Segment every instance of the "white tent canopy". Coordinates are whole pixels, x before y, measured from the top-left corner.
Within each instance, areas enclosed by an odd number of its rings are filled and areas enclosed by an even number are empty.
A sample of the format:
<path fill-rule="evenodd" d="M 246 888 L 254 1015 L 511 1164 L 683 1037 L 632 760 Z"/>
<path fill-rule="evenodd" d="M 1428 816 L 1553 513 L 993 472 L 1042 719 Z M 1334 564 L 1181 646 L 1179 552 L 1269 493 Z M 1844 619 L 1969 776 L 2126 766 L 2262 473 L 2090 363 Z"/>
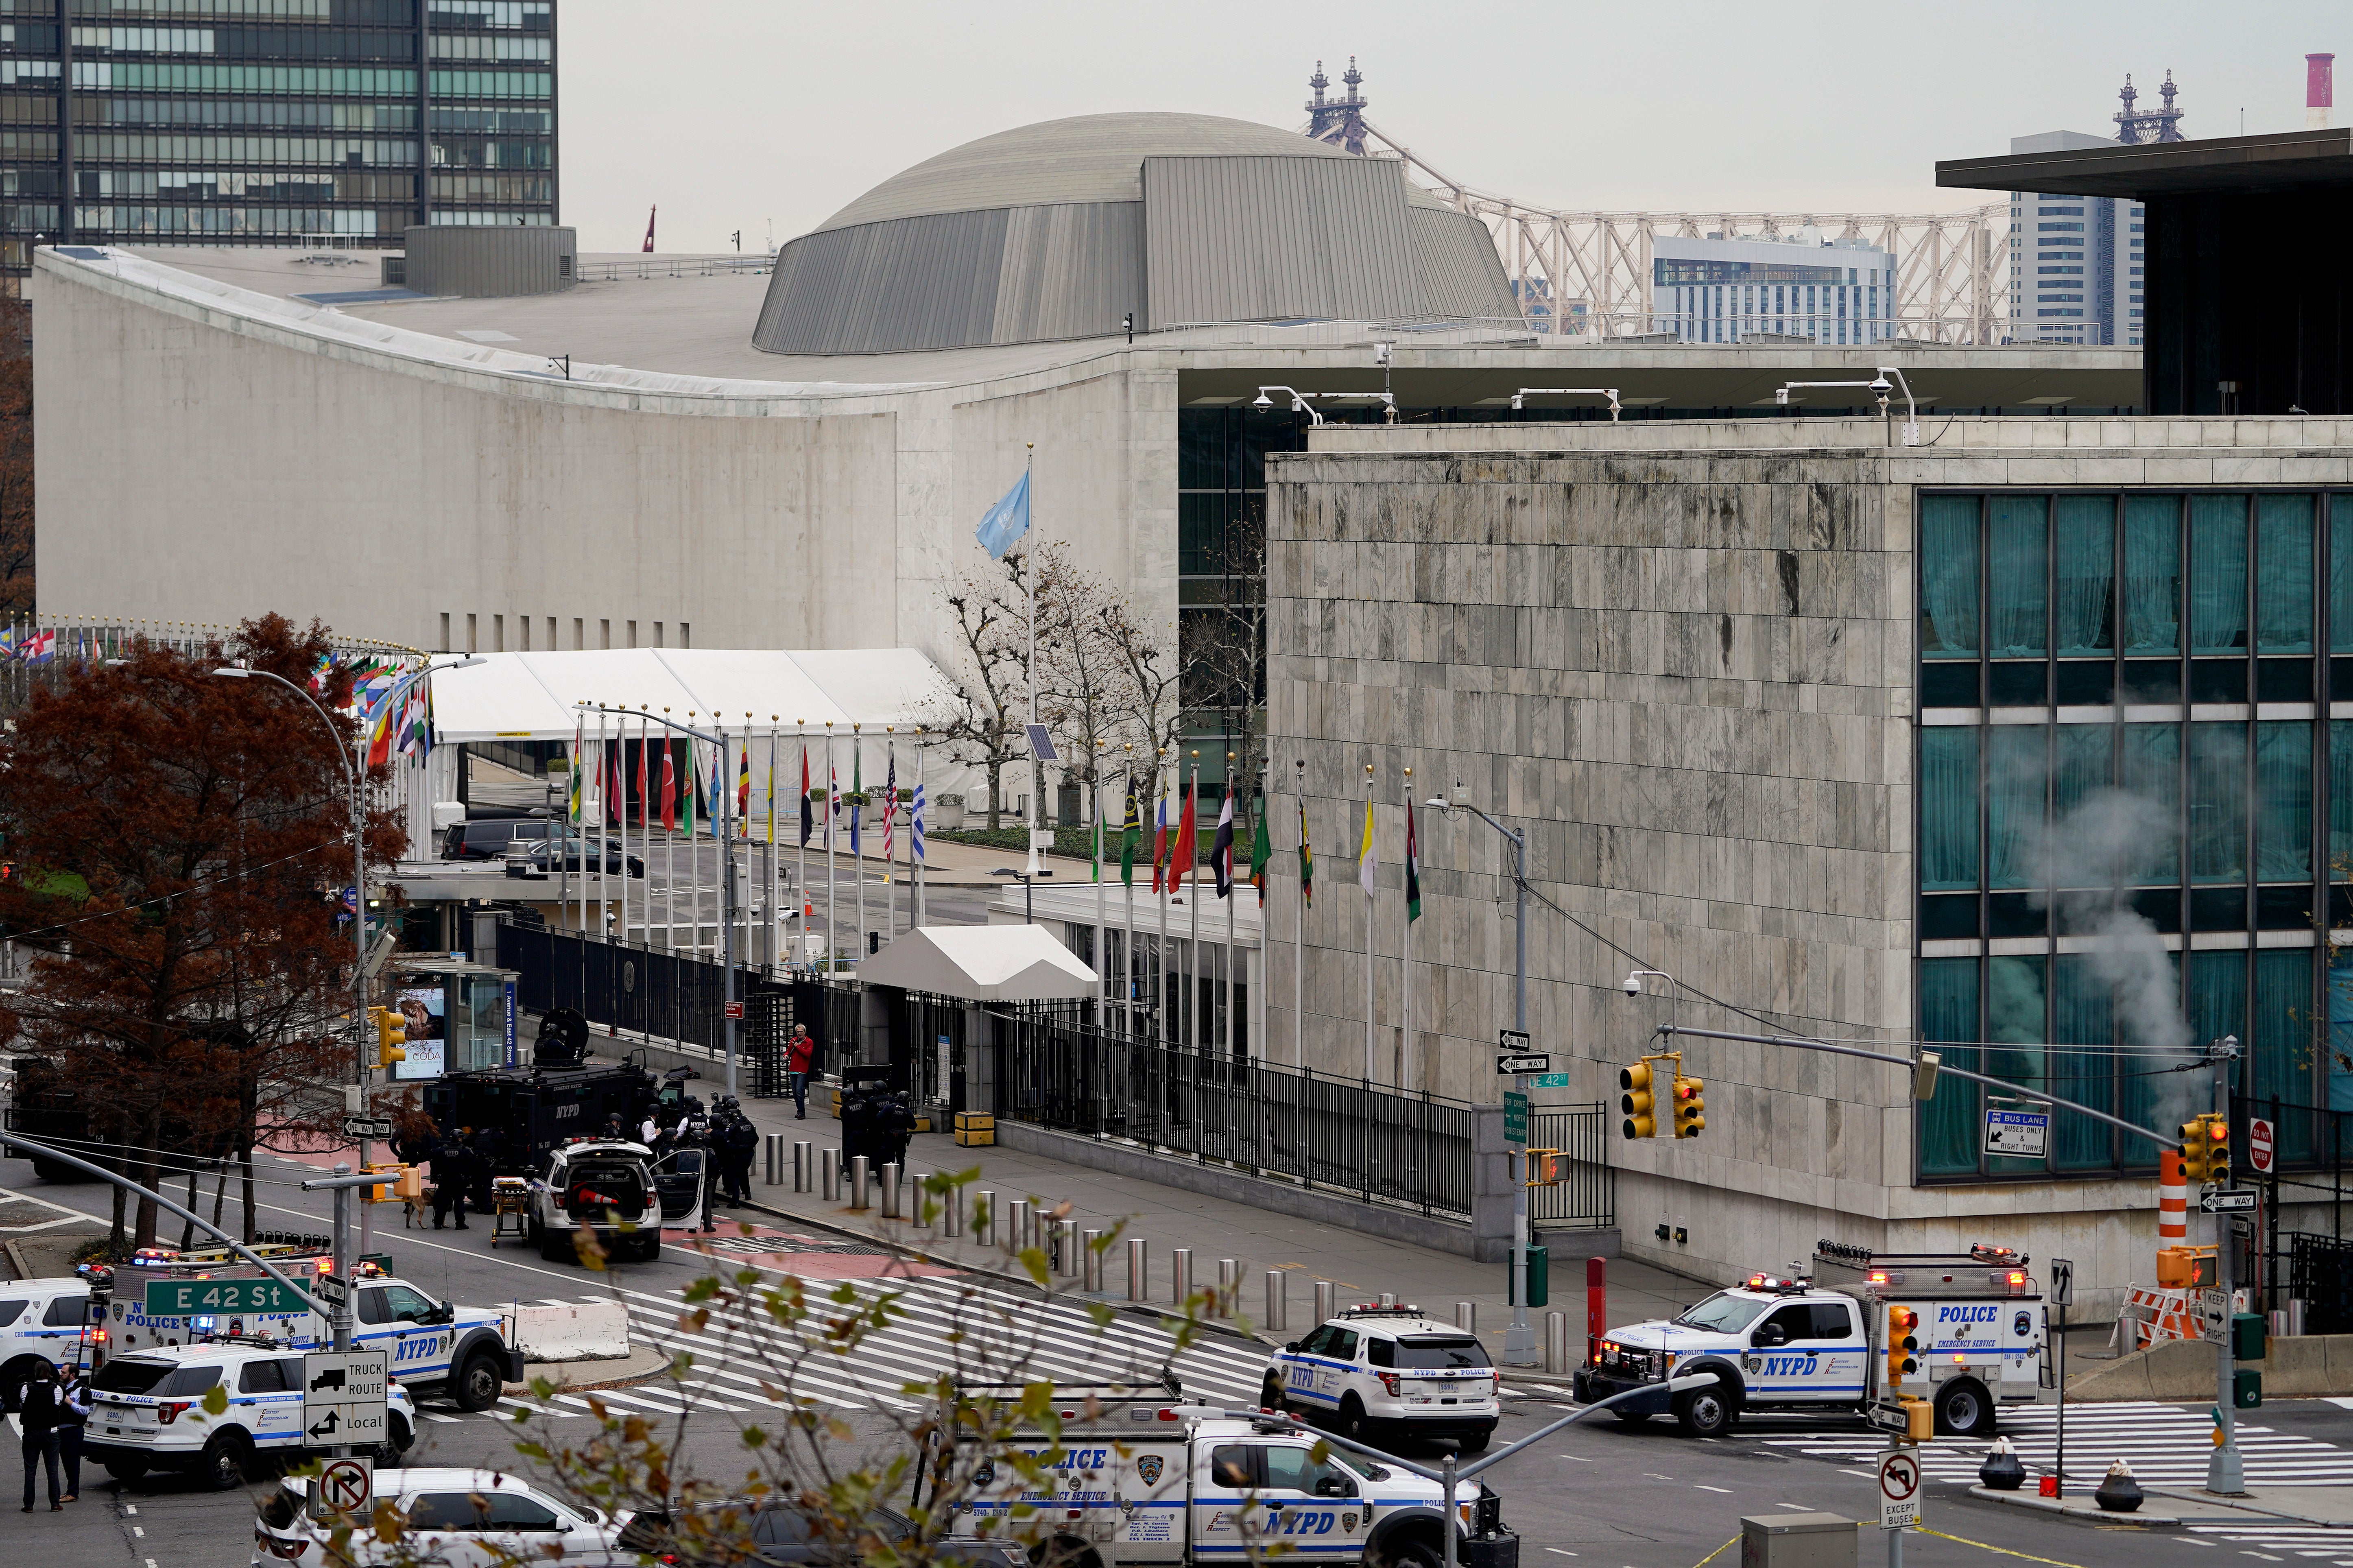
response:
<path fill-rule="evenodd" d="M 1099 991 L 1100 977 L 1042 926 L 923 927 L 905 934 L 859 965 L 859 980 L 978 1001 L 1026 1001 L 1091 999 Z"/>
<path fill-rule="evenodd" d="M 909 728 L 937 716 L 947 683 L 923 654 L 909 649 L 794 651 L 658 649 L 491 653 L 466 668 L 440 667 L 431 676 L 432 715 L 437 739 L 447 743 L 501 739 L 572 740 L 582 701 L 590 704 L 588 727 L 595 729 L 595 705 L 662 714 L 698 728 L 722 725 L 732 737 L 863 725 L 871 734 L 888 725 Z"/>

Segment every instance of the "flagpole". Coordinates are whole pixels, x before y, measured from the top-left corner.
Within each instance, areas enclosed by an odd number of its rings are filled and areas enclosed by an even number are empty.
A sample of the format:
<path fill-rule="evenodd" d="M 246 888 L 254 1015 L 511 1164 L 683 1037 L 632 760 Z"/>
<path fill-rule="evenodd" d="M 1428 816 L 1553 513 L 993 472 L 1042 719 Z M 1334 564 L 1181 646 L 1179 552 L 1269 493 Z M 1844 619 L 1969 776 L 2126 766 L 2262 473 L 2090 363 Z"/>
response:
<path fill-rule="evenodd" d="M 1235 795 L 1234 771 L 1236 753 L 1227 753 L 1227 800 L 1224 807 L 1226 844 L 1223 850 L 1227 910 L 1226 947 L 1223 965 L 1225 1024 L 1223 1047 L 1226 1056 L 1233 1056 L 1237 1033 L 1234 1008 L 1234 980 L 1237 893 L 1233 873 L 1232 816 Z"/>
<path fill-rule="evenodd" d="M 1123 873 L 1124 901 L 1124 924 L 1121 983 L 1123 1033 L 1131 1042 L 1134 1038 L 1134 936 L 1133 883 L 1133 850 L 1127 845 L 1127 836 L 1134 827 L 1133 764 L 1133 742 L 1124 744 L 1124 759 L 1123 793 L 1128 804 L 1123 814 Z"/>
<path fill-rule="evenodd" d="M 857 923 L 853 945 L 853 959 L 861 965 L 867 948 L 865 890 L 863 873 L 863 800 L 854 799 L 850 804 L 852 874 L 856 897 Z M 853 788 L 857 795 L 862 797 L 862 723 L 853 723 Z"/>
<path fill-rule="evenodd" d="M 662 792 L 662 815 L 670 821 L 664 821 L 665 874 L 665 952 L 675 952 L 675 865 L 676 832 L 673 824 L 677 796 L 674 759 L 675 738 L 665 718 L 664 766 L 658 787 Z M 690 874 L 697 883 L 692 912 L 691 939 L 699 948 L 699 857 L 690 843 Z M 688 772 L 696 771 L 694 742 L 688 740 Z M 690 710 L 690 722 L 696 715 Z"/>
<path fill-rule="evenodd" d="M 1035 575 L 1037 534 L 1034 525 L 1027 530 L 1030 537 L 1024 550 L 1024 570 L 1028 644 L 1028 722 L 1033 732 L 1037 722 L 1036 637 Z M 1036 840 L 1042 820 L 1042 769 L 1038 762 L 1032 744 L 1032 786 L 1027 835 L 1029 845 L 1025 874 L 1034 878 L 1042 872 Z M 1034 442 L 1027 443 L 1024 485 L 1025 503 L 1029 516 L 1034 520 L 1034 488 L 1031 482 L 1034 461 Z"/>
<path fill-rule="evenodd" d="M 779 734 L 780 715 L 771 715 L 770 765 L 766 781 L 767 840 L 765 876 L 769 921 L 766 966 L 770 977 L 774 978 L 780 960 L 780 913 L 778 904 L 778 858 L 776 851 L 776 778 L 779 758 Z"/>
<path fill-rule="evenodd" d="M 1166 748 L 1155 748 L 1155 786 L 1160 799 L 1155 803 L 1160 819 L 1155 835 L 1155 895 L 1159 906 L 1159 931 L 1153 969 L 1156 1001 L 1153 1012 L 1155 1044 L 1165 1048 L 1170 1042 L 1171 1032 L 1168 1026 L 1171 990 L 1167 961 L 1168 932 L 1168 884 L 1173 872 L 1173 856 L 1166 856 L 1167 864 L 1162 863 L 1168 844 L 1166 814 L 1174 793 L 1166 774 Z M 1160 1110 L 1165 1115 L 1165 1097 Z"/>
<path fill-rule="evenodd" d="M 1095 744 L 1093 789 L 1095 826 L 1094 843 L 1095 923 L 1093 935 L 1094 964 L 1097 973 L 1094 1020 L 1097 1032 L 1103 1032 L 1106 1020 L 1104 988 L 1107 970 L 1103 841 L 1103 782 L 1102 764 L 1103 743 L 1099 738 Z"/>
<path fill-rule="evenodd" d="M 885 852 L 883 862 L 886 903 L 883 938 L 885 945 L 895 939 L 895 857 L 892 852 L 895 836 L 896 791 L 895 781 L 895 726 L 886 726 L 886 754 Z"/>
<path fill-rule="evenodd" d="M 796 879 L 796 901 L 799 906 L 800 937 L 796 948 L 796 961 L 806 959 L 808 950 L 807 947 L 807 925 L 814 909 L 807 876 L 808 828 L 813 822 L 813 803 L 809 799 L 808 739 L 805 719 L 796 719 L 801 751 L 800 800 L 796 814 L 800 816 Z"/>
<path fill-rule="evenodd" d="M 913 906 L 911 928 L 920 928 L 924 922 L 927 874 L 927 849 L 923 842 L 923 832 L 928 808 L 924 770 L 927 748 L 922 744 L 923 726 L 918 726 L 913 806 L 911 812 L 910 852 Z"/>
<path fill-rule="evenodd" d="M 1404 900 L 1404 923 L 1401 935 L 1401 1004 L 1400 1054 L 1397 1087 L 1400 1093 L 1409 1092 L 1413 1078 L 1415 1042 L 1411 954 L 1412 899 L 1409 885 L 1409 895 Z M 1415 874 L 1415 856 L 1418 849 L 1413 830 L 1414 811 L 1410 766 L 1403 768 L 1404 809 L 1408 825 L 1405 874 L 1409 884 Z"/>
<path fill-rule="evenodd" d="M 606 815 L 607 808 L 609 752 L 607 737 L 607 716 L 604 705 L 598 704 L 599 728 L 596 747 L 598 761 L 597 826 L 596 938 L 600 942 L 607 938 L 607 908 L 610 892 L 607 868 L 609 832 Z M 623 872 L 626 877 L 626 863 L 624 860 Z"/>
<path fill-rule="evenodd" d="M 1198 748 L 1191 750 L 1192 770 L 1185 799 L 1186 818 L 1194 827 L 1193 841 L 1184 846 L 1188 895 L 1189 930 L 1186 988 L 1186 1035 L 1190 1052 L 1197 1057 L 1201 1054 L 1202 1037 L 1199 1000 L 1200 957 L 1198 874 Z"/>
<path fill-rule="evenodd" d="M 1366 764 L 1366 813 L 1363 842 L 1360 846 L 1360 870 L 1366 899 L 1366 1025 L 1364 1069 L 1364 1080 L 1369 1086 L 1375 1076 L 1375 1015 L 1376 1006 L 1374 963 L 1377 898 L 1377 862 L 1373 847 L 1375 824 L 1373 815 L 1374 765 Z"/>
<path fill-rule="evenodd" d="M 828 801 L 825 829 L 825 849 L 827 859 L 828 901 L 827 940 L 828 975 L 832 975 L 838 959 L 838 891 L 836 871 L 835 821 L 838 807 L 838 777 L 834 751 L 833 721 L 827 721 L 827 785 Z"/>

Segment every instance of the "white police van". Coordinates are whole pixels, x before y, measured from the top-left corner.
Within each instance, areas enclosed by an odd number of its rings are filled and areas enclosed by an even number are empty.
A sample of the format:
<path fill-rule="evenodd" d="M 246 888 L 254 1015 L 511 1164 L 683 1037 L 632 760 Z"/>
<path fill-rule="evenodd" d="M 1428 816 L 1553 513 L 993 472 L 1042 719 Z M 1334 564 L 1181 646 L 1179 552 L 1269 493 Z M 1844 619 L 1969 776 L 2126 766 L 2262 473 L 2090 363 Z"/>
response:
<path fill-rule="evenodd" d="M 251 1338 L 138 1351 L 112 1357 L 93 1377 L 82 1451 L 118 1481 L 132 1482 L 155 1470 L 186 1473 L 206 1489 L 226 1489 L 302 1455 L 303 1356 L 277 1342 Z M 396 1464 L 415 1440 L 417 1414 L 408 1392 L 396 1383 L 387 1387 L 386 1436 L 374 1452 L 378 1465 Z M 206 1410 L 205 1401 L 217 1388 L 227 1405 L 217 1415 Z"/>
<path fill-rule="evenodd" d="M 1269 1358 L 1261 1403 L 1268 1408 L 1329 1418 L 1341 1435 L 1360 1442 L 1377 1442 L 1378 1435 L 1458 1438 L 1461 1452 L 1477 1453 L 1486 1447 L 1499 1418 L 1498 1374 L 1476 1335 L 1430 1318 L 1415 1305 L 1361 1305 L 1348 1308 Z"/>
<path fill-rule="evenodd" d="M 90 1282 L 77 1277 L 24 1279 L 0 1285 L 0 1410 L 14 1412 L 18 1390 L 35 1376 L 53 1378 L 58 1365 L 86 1365 L 102 1357 L 106 1328 L 93 1321 Z"/>
<path fill-rule="evenodd" d="M 1718 1382 L 1672 1395 L 1664 1386 L 1611 1407 L 1629 1425 L 1672 1413 L 1686 1436 L 1716 1436 L 1749 1410 L 1854 1412 L 1907 1393 L 1932 1401 L 1935 1430 L 1957 1436 L 1991 1436 L 2000 1405 L 2048 1400 L 2044 1300 L 2023 1255 L 2005 1247 L 1974 1245 L 1967 1253 L 1886 1255 L 1826 1240 L 1818 1245 L 1811 1275 L 1790 1277 L 1754 1275 L 1668 1320 L 1653 1320 L 1610 1330 L 1573 1381 L 1577 1399 L 1589 1402 L 1638 1391 L 1672 1377 L 1714 1372 Z"/>

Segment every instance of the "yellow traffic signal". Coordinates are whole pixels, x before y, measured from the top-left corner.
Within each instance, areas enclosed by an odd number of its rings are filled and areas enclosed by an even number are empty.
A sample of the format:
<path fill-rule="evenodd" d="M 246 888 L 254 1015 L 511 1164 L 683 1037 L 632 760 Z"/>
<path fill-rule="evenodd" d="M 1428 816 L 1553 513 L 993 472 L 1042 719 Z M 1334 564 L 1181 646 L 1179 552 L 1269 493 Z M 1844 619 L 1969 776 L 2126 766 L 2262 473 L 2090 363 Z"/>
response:
<path fill-rule="evenodd" d="M 1918 1348 L 1915 1331 L 1918 1322 L 1918 1312 L 1907 1307 L 1892 1305 L 1887 1309 L 1887 1332 L 1886 1346 L 1887 1386 L 1892 1389 L 1901 1383 L 1905 1375 L 1919 1369 L 1915 1354 Z"/>
<path fill-rule="evenodd" d="M 2198 1185 L 2222 1184 L 2229 1181 L 2228 1124 L 2220 1114 L 2205 1113 L 2182 1125 L 2181 1158 L 2186 1183 Z"/>
<path fill-rule="evenodd" d="M 1678 1076 L 1674 1079 L 1672 1096 L 1673 1136 L 1678 1139 L 1696 1138 L 1705 1127 L 1704 1091 L 1704 1083 L 1700 1078 Z"/>
<path fill-rule="evenodd" d="M 375 1067 L 389 1068 L 393 1063 L 406 1059 L 405 1019 L 398 1011 L 387 1008 L 370 1009 L 377 1037 Z"/>
<path fill-rule="evenodd" d="M 389 1184 L 370 1184 L 358 1189 L 362 1201 L 369 1204 L 388 1202 L 395 1198 L 407 1196 L 398 1191 L 398 1181 Z M 371 1163 L 364 1168 L 363 1174 L 381 1174 L 397 1179 L 404 1179 L 409 1168 L 400 1164 Z"/>
<path fill-rule="evenodd" d="M 1621 1091 L 1620 1108 L 1622 1117 L 1621 1132 L 1626 1139 L 1655 1138 L 1654 1102 L 1652 1089 L 1653 1077 L 1650 1059 L 1646 1058 L 1621 1069 L 1619 1076 Z"/>

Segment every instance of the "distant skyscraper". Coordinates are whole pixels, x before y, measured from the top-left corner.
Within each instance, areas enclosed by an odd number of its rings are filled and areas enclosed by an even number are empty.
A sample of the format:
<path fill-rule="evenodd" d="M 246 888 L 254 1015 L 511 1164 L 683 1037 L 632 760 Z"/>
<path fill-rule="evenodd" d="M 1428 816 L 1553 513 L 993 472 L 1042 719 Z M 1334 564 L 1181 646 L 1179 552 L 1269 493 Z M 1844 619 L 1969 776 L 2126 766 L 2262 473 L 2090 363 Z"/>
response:
<path fill-rule="evenodd" d="M 2010 198 L 2010 246 L 2011 334 L 2014 339 L 2069 342 L 2094 345 L 2138 346 L 2142 343 L 2145 218 L 2143 207 L 2124 198 L 2066 196 L 2013 192 Z M 2183 111 L 2174 105 L 2176 88 L 2168 73 L 2162 87 L 2163 108 L 2138 111 L 2129 77 L 2119 94 L 2124 109 L 2115 116 L 2120 132 L 2115 139 L 2062 130 L 2011 139 L 2011 154 L 2048 153 L 2127 143 L 2173 143 L 2186 140 L 2178 125 Z"/>
<path fill-rule="evenodd" d="M 1825 344 L 1861 344 L 1883 341 L 1895 334 L 1894 257 L 1859 239 L 1824 239 L 1811 230 L 1778 238 L 1660 238 L 1654 242 L 1651 300 L 1658 330 L 1672 332 L 1684 341 L 1728 343 L 1770 336 L 1802 337 Z"/>

